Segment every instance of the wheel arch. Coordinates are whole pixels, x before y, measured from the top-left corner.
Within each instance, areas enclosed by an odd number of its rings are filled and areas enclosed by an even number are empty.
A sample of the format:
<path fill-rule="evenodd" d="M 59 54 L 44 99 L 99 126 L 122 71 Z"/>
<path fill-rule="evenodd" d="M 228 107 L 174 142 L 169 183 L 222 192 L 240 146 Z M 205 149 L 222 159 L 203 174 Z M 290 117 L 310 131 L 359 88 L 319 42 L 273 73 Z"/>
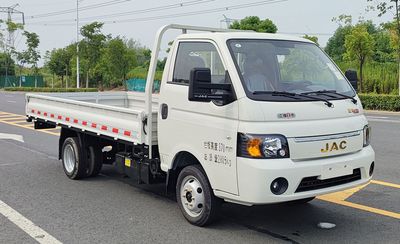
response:
<path fill-rule="evenodd" d="M 176 153 L 172 161 L 172 164 L 170 169 L 168 170 L 167 175 L 166 185 L 167 189 L 167 193 L 171 193 L 175 191 L 176 182 L 179 174 L 184 167 L 191 165 L 200 165 L 204 171 L 205 172 L 204 168 L 201 164 L 199 159 L 191 153 L 187 151 L 181 151 L 177 153 Z M 208 179 L 207 175 L 206 176 Z"/>

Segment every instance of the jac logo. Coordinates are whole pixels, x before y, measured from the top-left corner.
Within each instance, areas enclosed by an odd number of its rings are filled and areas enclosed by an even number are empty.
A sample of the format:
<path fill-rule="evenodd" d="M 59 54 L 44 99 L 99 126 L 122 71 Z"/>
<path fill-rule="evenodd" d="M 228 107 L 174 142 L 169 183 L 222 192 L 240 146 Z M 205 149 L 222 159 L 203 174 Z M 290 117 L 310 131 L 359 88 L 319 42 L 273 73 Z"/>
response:
<path fill-rule="evenodd" d="M 332 144 L 328 143 L 327 142 L 324 148 L 321 148 L 321 152 L 324 153 L 335 151 L 343 150 L 347 148 L 347 143 L 346 141 L 342 141 L 339 143 L 333 142 Z"/>

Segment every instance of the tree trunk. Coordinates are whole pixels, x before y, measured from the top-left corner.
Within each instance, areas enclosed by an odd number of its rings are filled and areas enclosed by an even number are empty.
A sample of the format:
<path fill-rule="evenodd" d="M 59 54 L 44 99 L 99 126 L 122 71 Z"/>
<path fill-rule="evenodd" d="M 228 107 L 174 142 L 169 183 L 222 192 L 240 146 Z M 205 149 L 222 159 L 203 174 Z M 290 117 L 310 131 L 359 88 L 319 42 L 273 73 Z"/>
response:
<path fill-rule="evenodd" d="M 400 56 L 399 58 L 399 63 L 398 61 L 399 65 L 398 73 L 399 75 L 399 88 L 398 86 L 399 90 L 399 97 L 400 95 Z"/>
<path fill-rule="evenodd" d="M 88 88 L 89 82 L 89 72 L 86 72 L 86 88 Z"/>
<path fill-rule="evenodd" d="M 363 66 L 364 60 L 363 60 L 361 61 L 360 62 L 360 93 L 362 93 L 363 76 Z"/>
<path fill-rule="evenodd" d="M 68 88 L 68 67 L 67 65 L 66 74 L 66 88 Z"/>
<path fill-rule="evenodd" d="M 61 88 L 65 87 L 64 86 L 64 75 L 61 75 L 62 80 L 61 81 Z"/>
<path fill-rule="evenodd" d="M 397 32 L 399 39 L 400 37 L 400 24 L 399 7 L 399 0 L 395 0 L 396 19 L 397 28 Z M 399 84 L 398 89 L 399 97 L 400 95 L 400 43 L 398 40 L 398 48 L 397 52 L 398 56 L 398 75 L 398 82 Z"/>

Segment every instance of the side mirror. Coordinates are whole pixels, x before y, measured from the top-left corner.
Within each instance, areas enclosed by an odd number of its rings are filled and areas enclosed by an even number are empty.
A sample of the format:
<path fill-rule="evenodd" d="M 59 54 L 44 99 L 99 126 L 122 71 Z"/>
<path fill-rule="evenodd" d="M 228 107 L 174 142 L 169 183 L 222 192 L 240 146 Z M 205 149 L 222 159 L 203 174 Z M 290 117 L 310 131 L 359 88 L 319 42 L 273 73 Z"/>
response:
<path fill-rule="evenodd" d="M 214 101 L 219 101 L 223 104 L 227 104 L 234 100 L 233 93 L 232 85 L 229 83 L 219 84 L 215 83 L 211 83 L 211 73 L 210 69 L 206 68 L 195 68 L 190 71 L 189 88 L 189 92 L 188 97 L 189 101 L 207 102 Z M 225 75 L 229 77 L 228 73 Z"/>
<path fill-rule="evenodd" d="M 357 73 L 356 71 L 352 70 L 348 70 L 344 72 L 346 77 L 349 81 L 355 90 L 357 91 L 358 86 L 357 85 L 358 80 Z"/>

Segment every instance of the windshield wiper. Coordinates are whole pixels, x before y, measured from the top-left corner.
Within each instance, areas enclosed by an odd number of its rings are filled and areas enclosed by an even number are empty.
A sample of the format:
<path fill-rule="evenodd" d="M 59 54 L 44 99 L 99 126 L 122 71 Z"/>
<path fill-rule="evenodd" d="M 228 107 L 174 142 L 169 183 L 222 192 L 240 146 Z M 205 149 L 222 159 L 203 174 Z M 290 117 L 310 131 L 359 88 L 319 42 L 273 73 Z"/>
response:
<path fill-rule="evenodd" d="M 339 93 L 334 90 L 318 90 L 320 91 L 316 91 L 301 93 L 302 94 L 308 95 L 309 94 L 314 94 L 318 95 L 321 94 L 328 96 L 327 94 L 333 94 L 343 97 L 341 98 L 346 98 L 351 100 L 354 104 L 357 104 L 357 100 L 353 97 L 349 96 Z"/>
<path fill-rule="evenodd" d="M 255 94 L 253 95 L 262 94 L 269 94 L 273 96 L 280 96 L 289 97 L 295 99 L 300 99 L 297 97 L 303 97 L 315 100 L 323 101 L 326 103 L 323 103 L 329 107 L 333 107 L 333 103 L 332 103 L 326 99 L 325 99 L 318 97 L 310 96 L 306 94 L 300 93 L 302 94 L 289 92 L 283 91 L 255 91 L 251 93 Z"/>
<path fill-rule="evenodd" d="M 282 91 L 254 91 L 251 93 L 255 95 L 262 94 L 269 94 L 275 96 L 281 96 L 290 97 L 295 99 L 299 99 L 294 96 L 299 95 L 296 93 L 294 93 Z"/>

